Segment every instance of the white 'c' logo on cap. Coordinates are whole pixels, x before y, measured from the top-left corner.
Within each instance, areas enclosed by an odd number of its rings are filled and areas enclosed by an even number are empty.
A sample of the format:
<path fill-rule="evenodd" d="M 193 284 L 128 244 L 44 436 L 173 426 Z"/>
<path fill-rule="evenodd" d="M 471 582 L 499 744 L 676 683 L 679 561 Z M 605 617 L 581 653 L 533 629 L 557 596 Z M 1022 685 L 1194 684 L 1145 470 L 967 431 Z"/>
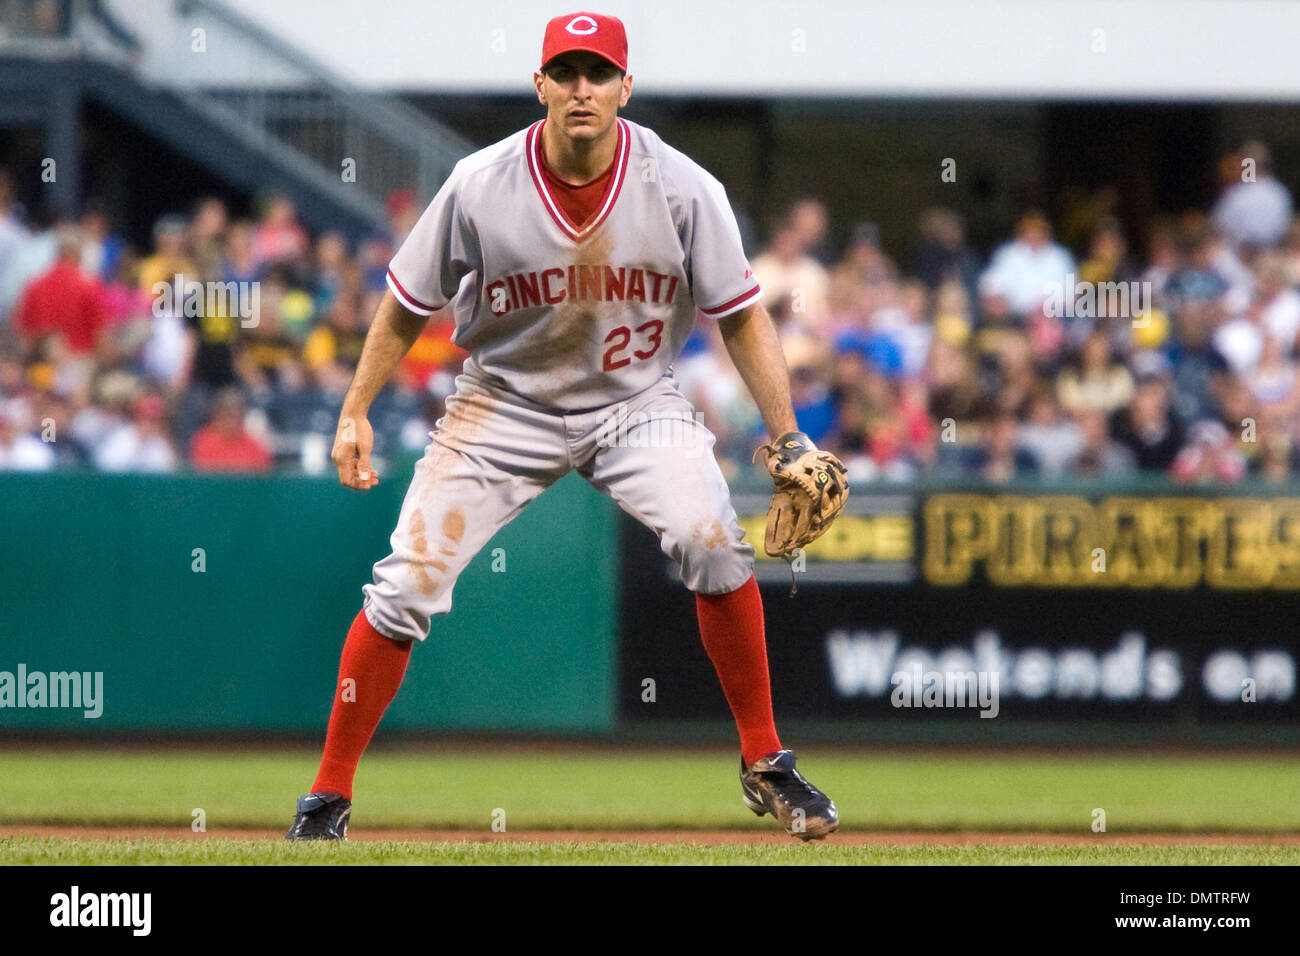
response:
<path fill-rule="evenodd" d="M 572 34 L 585 36 L 593 34 L 597 31 L 598 25 L 594 19 L 585 15 L 580 15 L 571 20 L 565 27 L 566 31 Z"/>

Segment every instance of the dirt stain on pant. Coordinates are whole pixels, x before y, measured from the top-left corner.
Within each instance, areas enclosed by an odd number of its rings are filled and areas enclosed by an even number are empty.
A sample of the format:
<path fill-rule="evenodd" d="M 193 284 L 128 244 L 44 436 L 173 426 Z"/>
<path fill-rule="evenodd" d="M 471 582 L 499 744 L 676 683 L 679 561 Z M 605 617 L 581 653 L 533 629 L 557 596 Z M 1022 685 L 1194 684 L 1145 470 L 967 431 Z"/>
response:
<path fill-rule="evenodd" d="M 693 530 L 692 537 L 703 544 L 707 550 L 718 550 L 728 545 L 728 537 L 725 529 L 721 521 L 717 519 L 709 521 L 700 521 Z"/>
<path fill-rule="evenodd" d="M 464 535 L 466 525 L 464 515 L 457 508 L 448 511 L 443 520 L 442 527 L 443 539 L 441 543 L 440 552 L 445 555 L 451 556 L 455 554 L 458 546 Z"/>
<path fill-rule="evenodd" d="M 408 561 L 411 573 L 421 593 L 427 596 L 434 595 L 443 582 L 437 579 L 430 571 L 445 574 L 450 566 L 440 558 L 431 555 L 426 530 L 426 522 L 422 510 L 416 508 L 408 521 L 407 530 L 411 540 L 412 557 Z M 443 518 L 438 553 L 448 557 L 454 556 L 464 536 L 466 524 L 463 513 L 458 509 L 450 509 Z"/>
<path fill-rule="evenodd" d="M 410 570 L 421 593 L 427 596 L 436 592 L 438 584 L 429 574 L 428 567 L 433 566 L 445 571 L 447 567 L 429 556 L 428 540 L 425 536 L 425 520 L 421 510 L 414 510 L 408 523 L 408 533 L 411 538 L 412 557 L 409 562 Z"/>

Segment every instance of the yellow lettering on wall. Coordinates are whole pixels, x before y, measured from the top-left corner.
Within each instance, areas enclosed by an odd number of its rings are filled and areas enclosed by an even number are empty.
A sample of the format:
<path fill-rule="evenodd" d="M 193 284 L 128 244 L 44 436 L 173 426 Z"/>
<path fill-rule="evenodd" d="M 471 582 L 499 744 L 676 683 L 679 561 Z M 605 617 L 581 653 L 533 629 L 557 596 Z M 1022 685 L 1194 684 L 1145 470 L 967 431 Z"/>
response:
<path fill-rule="evenodd" d="M 1300 588 L 1300 499 L 1277 499 L 1270 503 L 1272 507 L 1272 515 L 1269 523 L 1274 572 L 1271 583 L 1274 588 L 1295 589 Z"/>
<path fill-rule="evenodd" d="M 1267 586 L 1274 572 L 1270 562 L 1271 553 L 1267 541 L 1267 503 L 1257 499 L 1224 498 L 1216 501 L 1220 513 L 1208 541 L 1206 571 L 1206 580 L 1212 587 L 1228 589 L 1247 589 Z"/>
<path fill-rule="evenodd" d="M 926 580 L 933 584 L 951 586 L 964 584 L 971 578 L 975 561 L 986 558 L 992 547 L 994 532 L 994 507 L 987 496 L 967 494 L 940 494 L 929 497 L 924 506 L 925 543 L 924 548 L 924 572 Z"/>
<path fill-rule="evenodd" d="M 1098 547 L 1095 510 L 1085 499 L 1071 496 L 1042 496 L 1033 500 L 1042 518 L 1034 530 L 1031 544 L 1036 554 L 1035 560 L 1041 571 L 1038 583 L 1060 586 L 1093 585 L 1092 548 Z"/>
<path fill-rule="evenodd" d="M 1189 498 L 1168 498 L 1153 500 L 1151 512 L 1154 523 L 1153 536 L 1156 544 L 1155 553 L 1160 570 L 1159 577 L 1163 587 L 1181 589 L 1194 587 L 1201 582 L 1203 573 L 1201 544 L 1214 518 L 1215 511 L 1206 500 Z"/>

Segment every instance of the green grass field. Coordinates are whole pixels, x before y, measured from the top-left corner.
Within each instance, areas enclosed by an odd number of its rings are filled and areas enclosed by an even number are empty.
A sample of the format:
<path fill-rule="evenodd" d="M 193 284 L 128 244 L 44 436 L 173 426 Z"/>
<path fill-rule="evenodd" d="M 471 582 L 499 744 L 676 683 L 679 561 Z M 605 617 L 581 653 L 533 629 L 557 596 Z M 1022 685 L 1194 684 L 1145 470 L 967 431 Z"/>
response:
<path fill-rule="evenodd" d="M 514 842 L 510 843 L 350 841 L 346 844 L 291 844 L 261 841 L 213 839 L 195 844 L 164 839 L 108 840 L 60 840 L 44 838 L 0 838 L 0 865 L 597 865 L 1273 865 L 1300 865 L 1300 847 L 1168 847 L 1164 846 L 1052 847 L 914 845 L 910 846 L 836 846 L 833 837 L 826 844 L 770 846 L 716 845 L 648 845 L 620 842 Z"/>
<path fill-rule="evenodd" d="M 1300 863 L 1300 846 L 1065 846 L 941 845 L 952 831 L 1031 831 L 1089 838 L 1094 807 L 1106 810 L 1107 837 L 1138 833 L 1300 834 L 1300 759 L 1290 756 L 1069 755 L 993 756 L 809 750 L 801 755 L 800 769 L 838 801 L 844 838 L 884 830 L 932 831 L 936 841 L 913 845 L 837 845 L 837 835 L 819 845 L 702 845 L 608 842 L 506 842 L 492 839 L 493 813 L 504 810 L 507 832 L 684 829 L 771 833 L 775 826 L 742 808 L 731 752 L 545 748 L 374 752 L 363 761 L 354 798 L 352 837 L 379 830 L 434 829 L 463 831 L 464 841 L 349 842 L 345 847 L 220 838 L 223 831 L 286 828 L 295 797 L 311 783 L 317 758 L 315 749 L 250 752 L 33 749 L 0 751 L 0 826 L 30 825 L 175 827 L 178 837 L 189 837 L 195 808 L 205 813 L 208 839 L 61 839 L 25 836 L 0 837 L 0 863 L 385 863 L 1061 863 Z"/>

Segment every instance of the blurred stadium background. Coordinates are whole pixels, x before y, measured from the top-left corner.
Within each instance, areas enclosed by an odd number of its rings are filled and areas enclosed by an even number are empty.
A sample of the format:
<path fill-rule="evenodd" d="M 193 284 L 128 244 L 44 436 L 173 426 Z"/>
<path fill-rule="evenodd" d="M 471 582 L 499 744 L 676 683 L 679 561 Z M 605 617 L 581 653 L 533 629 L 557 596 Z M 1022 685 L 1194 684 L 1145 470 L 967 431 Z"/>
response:
<path fill-rule="evenodd" d="M 1283 3 L 901 3 L 663 3 L 652 10 L 616 1 L 601 7 L 628 23 L 634 93 L 626 113 L 699 161 L 726 184 L 788 357 L 801 428 L 848 463 L 855 493 L 845 516 L 810 552 L 794 599 L 785 563 L 761 560 L 778 722 L 795 747 L 946 744 L 971 768 L 1000 746 L 1271 749 L 1270 763 L 1249 770 L 1290 809 L 1243 811 L 1193 787 L 1190 816 L 1137 815 L 1145 827 L 1297 829 L 1294 607 L 1300 583 L 1300 374 L 1300 216 L 1299 72 L 1287 44 L 1300 30 L 1300 7 Z M 461 359 L 448 316 L 435 316 L 373 411 L 383 484 L 365 497 L 339 488 L 327 457 L 337 415 L 393 252 L 456 160 L 539 116 L 529 81 L 549 8 L 517 1 L 433 9 L 416 0 L 362 6 L 341 0 L 0 0 L 0 479 L 7 543 L 0 551 L 0 670 L 103 672 L 103 715 L 54 708 L 0 708 L 2 736 L 53 761 L 88 741 L 306 742 L 301 768 L 323 734 L 341 641 Z M 551 739 L 729 749 L 734 730 L 698 639 L 692 604 L 648 534 L 571 476 L 498 536 L 461 578 L 455 610 L 420 651 L 377 740 L 512 741 Z M 751 540 L 762 535 L 766 477 L 748 461 L 761 424 L 717 337 L 702 323 L 676 371 L 712 431 Z M 1000 713 L 891 706 L 891 675 L 914 669 L 998 672 Z M 258 324 L 219 306 L 192 316 L 157 292 L 176 278 L 258 284 Z M 33 783 L 0 823 L 77 820 Z M 979 825 L 962 813 L 897 818 L 875 808 L 849 825 Z M 1064 827 L 1056 810 L 986 824 Z M 1083 829 L 1096 800 L 1073 784 Z M 1117 291 L 1092 307 L 1075 296 L 1090 288 Z M 121 812 L 122 820 L 158 822 L 160 811 Z"/>

